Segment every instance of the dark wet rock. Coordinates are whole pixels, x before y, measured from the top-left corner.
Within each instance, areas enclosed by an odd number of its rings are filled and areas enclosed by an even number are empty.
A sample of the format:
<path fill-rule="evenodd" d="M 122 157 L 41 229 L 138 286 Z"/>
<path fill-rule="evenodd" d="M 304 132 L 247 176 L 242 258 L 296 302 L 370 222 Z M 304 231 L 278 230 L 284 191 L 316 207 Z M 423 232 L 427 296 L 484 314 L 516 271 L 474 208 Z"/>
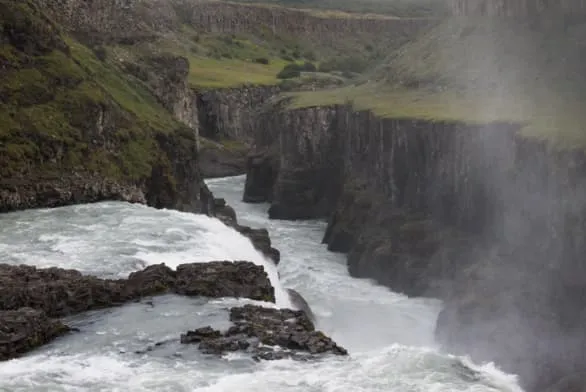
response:
<path fill-rule="evenodd" d="M 225 262 L 181 264 L 176 269 L 177 278 L 175 284 L 175 292 L 179 294 L 194 296 L 221 297 L 243 297 L 257 300 L 275 302 L 274 290 L 263 267 L 249 262 L 241 261 L 234 262 L 224 261 Z"/>
<path fill-rule="evenodd" d="M 18 310 L 0 311 L 0 360 L 5 360 L 13 358 L 17 356 L 49 342 L 58 337 L 68 332 L 71 329 L 59 321 L 48 318 L 43 311 L 30 308 L 22 308 Z"/>
<path fill-rule="evenodd" d="M 271 240 L 269 234 L 267 230 L 263 228 L 259 229 L 255 229 L 247 226 L 237 225 L 233 227 L 243 235 L 249 238 L 256 249 L 260 251 L 266 256 L 271 259 L 277 264 L 280 260 L 280 251 L 277 249 L 271 246 Z"/>
<path fill-rule="evenodd" d="M 322 354 L 347 355 L 347 351 L 339 346 L 323 333 L 315 330 L 314 325 L 305 312 L 286 309 L 273 309 L 250 305 L 230 309 L 230 320 L 235 324 L 224 332 L 217 331 L 208 326 L 181 335 L 181 343 L 199 343 L 199 349 L 208 354 L 222 354 L 227 352 L 244 351 L 251 353 L 255 359 L 272 360 L 286 358 L 302 358 L 304 353 L 313 355 Z"/>
<path fill-rule="evenodd" d="M 293 289 L 287 289 L 289 299 L 295 308 L 304 311 L 311 321 L 315 323 L 315 317 L 309 305 L 303 296 L 297 291 Z"/>
<path fill-rule="evenodd" d="M 227 204 L 223 198 L 214 198 L 214 215 L 228 226 L 232 227 L 241 234 L 250 239 L 254 247 L 264 255 L 276 264 L 278 264 L 280 260 L 280 254 L 279 250 L 273 247 L 271 241 L 268 231 L 264 228 L 258 229 L 251 228 L 251 227 L 238 224 L 237 220 L 237 216 L 233 208 Z"/>
<path fill-rule="evenodd" d="M 170 292 L 192 296 L 223 297 L 241 297 L 274 302 L 274 290 L 263 267 L 247 262 L 214 261 L 206 263 L 181 264 L 175 272 L 163 264 L 149 266 L 142 270 L 130 274 L 128 279 L 111 280 L 82 275 L 79 271 L 56 268 L 43 269 L 24 265 L 19 266 L 0 264 L 0 310 L 16 310 L 22 307 L 29 307 L 42 310 L 50 317 L 60 317 L 88 310 L 120 305 L 135 299 Z"/>
<path fill-rule="evenodd" d="M 279 161 L 277 151 L 274 149 L 264 149 L 251 153 L 248 157 L 246 167 L 246 179 L 243 202 L 254 203 L 270 202 L 272 199 L 272 192 L 279 170 Z"/>
<path fill-rule="evenodd" d="M 213 329 L 209 326 L 205 327 L 199 328 L 193 331 L 189 331 L 181 336 L 181 343 L 187 344 L 190 343 L 198 343 L 204 340 L 209 339 L 216 339 L 221 337 L 221 332 Z"/>
<path fill-rule="evenodd" d="M 164 264 L 158 264 L 149 266 L 142 270 L 130 274 L 126 282 L 126 289 L 132 297 L 141 297 L 166 292 L 172 289 L 175 285 L 177 273 Z"/>
<path fill-rule="evenodd" d="M 0 359 L 6 359 L 46 343 L 70 329 L 59 322 L 50 318 L 61 317 L 89 310 L 118 306 L 130 301 L 150 296 L 172 292 L 184 295 L 214 297 L 243 297 L 258 300 L 275 302 L 274 290 L 263 267 L 247 262 L 216 261 L 207 263 L 181 264 L 175 272 L 163 264 L 153 265 L 129 275 L 128 279 L 111 280 L 82 275 L 79 271 L 56 268 L 41 269 L 33 266 L 0 264 L 0 348 Z"/>
<path fill-rule="evenodd" d="M 221 198 L 214 198 L 214 213 L 215 217 L 219 219 L 227 225 L 230 226 L 234 226 L 237 221 L 237 216 L 235 210 L 230 206 L 226 203 L 225 199 Z"/>

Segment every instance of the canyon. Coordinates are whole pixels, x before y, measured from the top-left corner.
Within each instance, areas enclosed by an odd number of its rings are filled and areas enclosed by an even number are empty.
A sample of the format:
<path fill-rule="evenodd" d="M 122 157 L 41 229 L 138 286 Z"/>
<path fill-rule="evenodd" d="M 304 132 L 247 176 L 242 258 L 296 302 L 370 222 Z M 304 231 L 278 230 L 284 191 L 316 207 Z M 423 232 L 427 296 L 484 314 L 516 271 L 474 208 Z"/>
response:
<path fill-rule="evenodd" d="M 236 86 L 224 88 L 195 88 L 189 84 L 190 60 L 180 54 L 153 54 L 148 61 L 125 61 L 126 73 L 141 81 L 142 90 L 157 103 L 141 108 L 159 113 L 158 118 L 143 118 L 119 102 L 118 96 L 105 89 L 106 98 L 89 99 L 89 105 L 75 108 L 88 116 L 67 119 L 67 125 L 84 132 L 64 139 L 46 134 L 39 125 L 39 139 L 27 144 L 20 139 L 29 137 L 23 124 L 10 124 L 11 133 L 0 141 L 12 147 L 0 160 L 4 168 L 0 182 L 0 212 L 108 200 L 122 200 L 216 216 L 252 239 L 256 247 L 278 262 L 278 251 L 271 247 L 268 231 L 239 226 L 233 211 L 207 189 L 203 178 L 247 173 L 243 200 L 250 202 L 270 202 L 269 216 L 274 219 L 328 219 L 323 241 L 332 252 L 346 252 L 348 268 L 353 277 L 373 279 L 399 293 L 443 299 L 444 307 L 436 327 L 436 339 L 450 352 L 470 355 L 477 361 L 492 361 L 518 375 L 528 391 L 566 390 L 582 381 L 585 316 L 580 298 L 586 287 L 586 273 L 582 264 L 586 248 L 586 157 L 581 147 L 565 148 L 525 134 L 525 123 L 512 120 L 488 121 L 387 116 L 346 103 L 294 106 L 294 95 L 282 95 L 279 86 Z M 24 54 L 17 60 L 2 57 L 0 76 L 6 77 L 25 61 L 50 53 L 63 53 L 69 65 L 82 63 L 73 44 L 36 8 L 38 3 L 69 33 L 83 44 L 136 44 L 173 30 L 178 23 L 187 23 L 200 33 L 258 33 L 263 27 L 273 34 L 293 34 L 325 46 L 342 45 L 340 36 L 393 37 L 387 47 L 398 46 L 438 21 L 384 17 L 332 17 L 278 8 L 209 2 L 123 1 L 118 0 L 43 2 L 26 2 L 37 23 L 40 19 L 50 34 L 46 48 L 32 48 L 32 41 L 44 42 L 34 28 L 29 31 L 33 39 L 23 42 L 20 34 L 3 40 Z M 466 2 L 453 0 L 453 14 L 460 16 L 528 16 L 545 13 L 583 12 L 583 2 L 559 2 L 493 1 Z M 80 88 L 79 79 L 88 81 L 88 60 L 76 82 L 56 81 L 58 88 Z M 146 136 L 129 125 L 135 122 L 145 126 Z M 146 126 L 151 119 L 164 122 L 159 128 Z M 92 166 L 79 161 L 79 155 L 91 157 Z M 241 143 L 235 150 L 225 140 Z M 138 173 L 127 169 L 139 163 Z M 137 146 L 133 137 L 143 135 Z"/>

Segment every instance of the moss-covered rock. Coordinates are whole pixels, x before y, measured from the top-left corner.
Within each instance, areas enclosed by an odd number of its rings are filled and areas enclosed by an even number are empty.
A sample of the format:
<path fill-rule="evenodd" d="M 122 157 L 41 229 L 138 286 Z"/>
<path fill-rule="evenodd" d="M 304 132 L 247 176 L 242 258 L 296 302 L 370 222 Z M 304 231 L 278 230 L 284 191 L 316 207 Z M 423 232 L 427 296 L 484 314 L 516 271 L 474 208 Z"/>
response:
<path fill-rule="evenodd" d="M 206 210 L 209 193 L 202 182 L 197 165 L 197 136 L 195 131 L 178 122 L 141 81 L 125 74 L 115 64 L 101 61 L 91 49 L 63 34 L 33 1 L 17 2 L 0 0 L 0 150 L 0 211 L 34 207 L 53 206 L 109 199 L 147 202 L 158 207 L 169 207 L 198 211 Z"/>

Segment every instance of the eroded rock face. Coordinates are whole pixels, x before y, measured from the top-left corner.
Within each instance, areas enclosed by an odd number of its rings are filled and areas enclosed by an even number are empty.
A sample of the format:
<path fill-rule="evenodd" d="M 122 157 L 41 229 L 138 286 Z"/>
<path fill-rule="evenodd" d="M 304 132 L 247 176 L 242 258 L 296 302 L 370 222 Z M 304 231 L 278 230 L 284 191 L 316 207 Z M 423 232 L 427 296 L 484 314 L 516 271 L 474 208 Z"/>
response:
<path fill-rule="evenodd" d="M 254 358 L 269 360 L 287 358 L 308 359 L 308 355 L 324 354 L 347 355 L 347 351 L 338 345 L 320 331 L 316 331 L 314 325 L 305 312 L 286 309 L 272 309 L 249 305 L 230 309 L 230 320 L 235 324 L 223 333 L 208 327 L 200 328 L 193 331 L 189 331 L 181 336 L 181 343 L 199 343 L 199 349 L 206 353 L 217 355 L 235 351 L 244 351 L 252 353 Z M 272 350 L 276 345 L 285 350 L 279 351 Z"/>
<path fill-rule="evenodd" d="M 22 308 L 18 310 L 0 311 L 0 361 L 10 359 L 49 342 L 58 337 L 70 331 L 70 328 L 65 325 L 58 320 L 50 319 L 43 311 L 30 308 Z"/>

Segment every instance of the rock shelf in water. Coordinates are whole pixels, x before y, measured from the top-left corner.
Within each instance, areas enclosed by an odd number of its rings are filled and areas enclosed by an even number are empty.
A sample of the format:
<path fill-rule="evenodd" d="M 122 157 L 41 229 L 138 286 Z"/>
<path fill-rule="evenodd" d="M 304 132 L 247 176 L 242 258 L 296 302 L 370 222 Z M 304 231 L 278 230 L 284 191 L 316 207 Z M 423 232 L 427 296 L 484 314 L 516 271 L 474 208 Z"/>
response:
<path fill-rule="evenodd" d="M 68 332 L 70 328 L 56 318 L 91 310 L 116 306 L 146 297 L 168 293 L 216 298 L 225 297 L 238 297 L 270 302 L 275 302 L 274 290 L 263 267 L 244 261 L 212 261 L 214 262 L 181 264 L 174 271 L 164 264 L 152 265 L 129 275 L 127 279 L 104 279 L 82 274 L 78 271 L 59 268 L 37 268 L 33 266 L 0 264 L 0 360 L 10 359 L 43 345 Z M 290 332 L 289 343 L 298 342 L 301 349 L 312 353 L 327 351 L 346 352 L 322 334 L 315 331 L 313 325 L 301 311 L 266 309 L 273 317 L 258 323 L 258 315 L 265 314 L 261 307 L 243 307 L 246 311 L 242 317 L 249 323 L 254 323 L 248 329 L 258 336 L 269 336 L 273 330 L 280 332 Z M 285 317 L 294 319 L 293 329 L 275 323 Z M 231 319 L 240 312 L 235 307 L 231 312 Z M 235 319 L 237 327 L 243 324 Z M 235 330 L 231 329 L 230 336 L 234 336 Z"/>
<path fill-rule="evenodd" d="M 230 310 L 230 320 L 235 324 L 224 332 L 205 327 L 190 331 L 181 336 L 181 342 L 185 344 L 194 343 L 199 343 L 199 349 L 205 353 L 219 355 L 227 352 L 244 351 L 252 353 L 255 359 L 273 360 L 286 358 L 301 359 L 306 359 L 315 354 L 324 354 L 347 355 L 347 351 L 321 332 L 316 330 L 313 323 L 304 311 L 296 311 L 288 309 L 273 309 L 250 305 L 246 305 L 242 307 L 235 307 Z M 281 350 L 274 349 L 279 346 Z"/>

